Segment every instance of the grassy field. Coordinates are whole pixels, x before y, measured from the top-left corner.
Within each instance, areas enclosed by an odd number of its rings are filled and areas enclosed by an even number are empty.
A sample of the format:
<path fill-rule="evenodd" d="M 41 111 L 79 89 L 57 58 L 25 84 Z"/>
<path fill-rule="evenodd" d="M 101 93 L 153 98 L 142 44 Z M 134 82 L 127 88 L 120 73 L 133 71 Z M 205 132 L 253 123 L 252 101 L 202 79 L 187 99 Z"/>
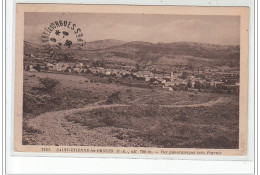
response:
<path fill-rule="evenodd" d="M 94 78 L 86 75 L 84 76 L 31 72 L 24 72 L 24 124 L 23 137 L 25 138 L 40 135 L 45 133 L 39 128 L 34 128 L 27 125 L 27 122 L 41 114 L 52 111 L 59 111 L 84 107 L 93 104 L 97 104 L 101 106 L 92 110 L 85 110 L 65 116 L 66 121 L 83 129 L 95 131 L 106 129 L 106 134 L 121 141 L 132 143 L 136 146 L 174 147 L 189 148 L 238 148 L 239 127 L 239 113 L 238 96 L 223 94 L 216 94 L 200 92 L 175 91 L 171 92 L 158 89 L 129 87 L 118 84 L 104 82 L 98 77 L 93 84 L 89 80 Z M 57 80 L 59 82 L 55 87 L 50 90 L 45 89 L 41 84 L 41 79 L 47 77 Z M 192 107 L 186 105 L 201 104 L 205 104 L 218 98 L 229 99 L 213 105 Z M 123 104 L 127 106 L 104 108 L 101 105 L 110 105 L 113 104 Z M 164 104 L 170 106 L 165 108 Z M 30 144 L 29 141 L 24 144 Z M 110 146 L 119 146 L 115 144 Z"/>
<path fill-rule="evenodd" d="M 234 105 L 230 106 L 224 105 L 217 105 L 213 107 L 181 108 L 169 108 L 150 106 L 137 106 L 133 105 L 129 107 L 125 107 L 106 109 L 98 109 L 90 111 L 77 113 L 66 117 L 66 120 L 86 126 L 90 129 L 101 127 L 113 127 L 111 134 L 119 139 L 124 140 L 132 141 L 140 138 L 142 141 L 139 146 L 145 146 L 148 142 L 158 147 L 162 147 L 203 148 L 238 148 L 238 116 L 237 107 Z"/>

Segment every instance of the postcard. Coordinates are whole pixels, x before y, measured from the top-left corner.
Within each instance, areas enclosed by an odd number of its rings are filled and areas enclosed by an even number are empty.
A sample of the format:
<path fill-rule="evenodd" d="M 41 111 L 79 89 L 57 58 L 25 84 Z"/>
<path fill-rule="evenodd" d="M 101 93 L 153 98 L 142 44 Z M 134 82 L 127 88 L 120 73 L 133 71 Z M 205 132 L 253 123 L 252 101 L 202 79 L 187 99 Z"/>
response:
<path fill-rule="evenodd" d="M 44 4 L 16 4 L 15 61 L 14 140 L 14 151 L 19 152 L 109 154 L 160 155 L 239 156 L 247 154 L 248 90 L 249 7 L 211 7 L 100 5 Z"/>

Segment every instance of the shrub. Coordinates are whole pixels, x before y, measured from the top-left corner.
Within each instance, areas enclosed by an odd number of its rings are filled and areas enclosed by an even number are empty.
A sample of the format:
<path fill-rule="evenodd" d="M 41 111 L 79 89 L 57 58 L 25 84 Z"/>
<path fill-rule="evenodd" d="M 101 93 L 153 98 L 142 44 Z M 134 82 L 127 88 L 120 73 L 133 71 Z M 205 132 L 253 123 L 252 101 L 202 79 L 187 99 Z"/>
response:
<path fill-rule="evenodd" d="M 30 96 L 28 93 L 24 93 L 23 96 L 23 112 L 28 113 L 32 113 L 36 106 L 35 101 L 34 103 L 34 99 L 31 94 Z"/>
<path fill-rule="evenodd" d="M 80 123 L 82 122 L 81 118 L 73 115 L 71 116 L 67 116 L 65 117 L 69 122 Z"/>
<path fill-rule="evenodd" d="M 121 91 L 118 91 L 113 93 L 108 97 L 108 99 L 106 100 L 106 104 L 112 104 L 116 102 L 120 102 L 121 100 L 119 96 L 120 92 Z"/>
<path fill-rule="evenodd" d="M 39 64 L 37 64 L 37 65 L 33 67 L 33 68 L 39 72 L 40 72 L 41 68 Z"/>
<path fill-rule="evenodd" d="M 44 89 L 48 91 L 51 91 L 61 82 L 59 81 L 58 80 L 47 77 L 45 78 L 41 78 L 39 79 L 40 83 L 44 88 Z"/>
<path fill-rule="evenodd" d="M 116 122 L 115 118 L 109 116 L 105 116 L 104 118 L 103 116 L 102 122 L 106 124 L 106 126 L 116 126 L 117 124 L 117 120 Z"/>

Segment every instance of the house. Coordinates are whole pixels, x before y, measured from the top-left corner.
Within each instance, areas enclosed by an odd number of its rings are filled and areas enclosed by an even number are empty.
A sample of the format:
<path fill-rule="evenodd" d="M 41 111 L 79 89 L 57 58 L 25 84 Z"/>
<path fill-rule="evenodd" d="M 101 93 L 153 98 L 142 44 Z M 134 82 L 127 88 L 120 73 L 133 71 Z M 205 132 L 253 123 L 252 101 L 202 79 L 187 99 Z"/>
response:
<path fill-rule="evenodd" d="M 70 72 L 68 73 L 72 72 L 72 69 L 71 68 L 67 68 L 65 71 L 66 72 Z"/>
<path fill-rule="evenodd" d="M 167 79 L 171 79 L 172 76 L 168 74 L 164 74 L 163 77 Z"/>
<path fill-rule="evenodd" d="M 82 74 L 83 73 L 87 73 L 88 71 L 88 69 L 81 69 Z"/>
<path fill-rule="evenodd" d="M 167 81 L 163 79 L 159 79 L 159 81 L 163 84 L 167 83 L 165 82 Z"/>
<path fill-rule="evenodd" d="M 145 81 L 150 81 L 150 77 L 145 77 Z"/>
<path fill-rule="evenodd" d="M 165 87 L 169 87 L 174 85 L 174 83 L 172 82 L 165 82 L 164 85 Z"/>
<path fill-rule="evenodd" d="M 64 64 L 60 62 L 56 64 L 55 67 L 60 67 L 64 66 Z"/>
<path fill-rule="evenodd" d="M 40 66 L 40 70 L 43 71 L 47 71 L 48 69 L 48 67 L 46 66 Z"/>
<path fill-rule="evenodd" d="M 64 70 L 61 68 L 57 68 L 56 71 L 61 72 Z"/>
<path fill-rule="evenodd" d="M 105 72 L 106 75 L 111 75 L 111 71 L 107 70 Z"/>
<path fill-rule="evenodd" d="M 80 68 L 83 67 L 84 64 L 82 63 L 78 63 L 77 65 L 76 63 L 76 68 Z"/>
<path fill-rule="evenodd" d="M 49 67 L 53 68 L 54 65 L 50 63 L 46 63 L 46 66 Z"/>
<path fill-rule="evenodd" d="M 89 71 L 93 74 L 97 74 L 97 70 L 95 68 L 91 67 L 90 69 L 89 67 Z"/>
<path fill-rule="evenodd" d="M 220 85 L 224 83 L 220 81 L 212 81 L 211 80 L 210 85 L 216 87 L 218 85 Z"/>
<path fill-rule="evenodd" d="M 185 80 L 181 80 L 180 83 L 182 85 L 187 85 L 187 81 Z"/>
<path fill-rule="evenodd" d="M 163 89 L 167 89 L 169 91 L 173 91 L 173 89 L 174 88 L 170 87 L 163 86 Z"/>
<path fill-rule="evenodd" d="M 158 85 L 159 84 L 158 81 L 154 81 L 152 82 L 154 85 Z"/>
<path fill-rule="evenodd" d="M 119 72 L 118 74 L 117 72 L 116 77 L 122 78 L 122 76 Z"/>
<path fill-rule="evenodd" d="M 177 78 L 178 79 L 174 79 L 173 82 L 175 85 L 180 85 L 181 81 L 181 79 Z"/>
<path fill-rule="evenodd" d="M 29 65 L 25 68 L 26 71 L 35 72 L 39 72 L 37 70 L 33 68 L 33 65 Z"/>
<path fill-rule="evenodd" d="M 80 68 L 73 68 L 73 72 L 78 73 L 80 72 Z"/>
<path fill-rule="evenodd" d="M 191 79 L 190 81 L 191 83 L 191 87 L 194 88 L 196 82 L 195 79 Z"/>

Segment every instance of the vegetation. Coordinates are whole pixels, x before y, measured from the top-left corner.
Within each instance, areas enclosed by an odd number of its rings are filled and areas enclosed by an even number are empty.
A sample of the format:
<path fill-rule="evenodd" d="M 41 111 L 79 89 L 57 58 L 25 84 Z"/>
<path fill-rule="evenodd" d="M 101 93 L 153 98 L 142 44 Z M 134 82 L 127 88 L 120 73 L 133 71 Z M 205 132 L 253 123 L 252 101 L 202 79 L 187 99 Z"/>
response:
<path fill-rule="evenodd" d="M 95 102 L 103 98 L 102 96 L 97 97 L 95 92 L 84 89 L 77 87 L 61 87 L 61 80 L 54 79 L 49 77 L 39 78 L 36 76 L 30 77 L 26 76 L 25 84 L 24 88 L 23 99 L 23 114 L 26 119 L 33 117 L 46 112 L 53 111 L 82 107 L 87 104 Z M 30 83 L 27 83 L 28 80 Z"/>
<path fill-rule="evenodd" d="M 87 77 L 67 75 L 36 73 L 30 73 L 26 72 L 24 76 L 24 93 L 23 104 L 24 124 L 23 135 L 25 145 L 27 137 L 36 137 L 37 134 L 45 134 L 25 124 L 27 121 L 36 116 L 51 111 L 56 111 L 74 108 L 79 108 L 97 102 L 103 102 L 99 104 L 126 104 L 130 106 L 121 107 L 101 108 L 77 113 L 64 117 L 73 125 L 80 125 L 84 129 L 90 129 L 92 130 L 105 128 L 110 129 L 107 134 L 124 141 L 132 143 L 139 146 L 172 147 L 176 147 L 189 148 L 193 147 L 206 148 L 238 148 L 239 126 L 239 101 L 237 95 L 207 93 L 203 92 L 195 92 L 175 91 L 171 92 L 158 89 L 141 88 L 125 86 L 117 84 L 100 83 L 101 78 L 96 78 L 94 82 L 86 81 Z M 176 104 L 181 105 L 203 103 L 219 98 L 221 96 L 232 100 L 228 105 L 224 102 L 220 104 L 209 107 L 164 107 L 161 105 L 169 105 Z M 52 90 L 46 91 L 47 87 Z"/>
<path fill-rule="evenodd" d="M 113 93 L 109 96 L 108 97 L 106 101 L 107 105 L 108 104 L 118 103 L 122 101 L 121 100 L 119 96 L 120 92 L 121 91 L 118 91 Z"/>
<path fill-rule="evenodd" d="M 186 79 L 188 76 L 188 72 L 184 72 L 186 71 L 182 72 L 182 76 L 181 77 L 182 79 Z"/>
<path fill-rule="evenodd" d="M 52 91 L 60 82 L 58 80 L 47 77 L 45 78 L 41 78 L 39 79 L 40 83 L 46 91 Z"/>
<path fill-rule="evenodd" d="M 92 129 L 100 127 L 109 127 L 118 128 L 117 132 L 114 131 L 113 134 L 120 139 L 130 140 L 137 139 L 142 139 L 144 143 L 149 143 L 158 147 L 175 147 L 190 148 L 194 147 L 205 148 L 217 148 L 215 149 L 227 148 L 231 149 L 238 148 L 238 109 L 236 105 L 226 105 L 216 105 L 218 106 L 208 107 L 186 108 L 168 108 L 160 107 L 156 109 L 152 106 L 143 106 L 117 107 L 106 109 L 101 108 L 90 111 L 82 112 L 66 117 L 67 121 L 72 121 L 88 127 Z M 142 144 L 138 146 L 146 146 Z"/>

